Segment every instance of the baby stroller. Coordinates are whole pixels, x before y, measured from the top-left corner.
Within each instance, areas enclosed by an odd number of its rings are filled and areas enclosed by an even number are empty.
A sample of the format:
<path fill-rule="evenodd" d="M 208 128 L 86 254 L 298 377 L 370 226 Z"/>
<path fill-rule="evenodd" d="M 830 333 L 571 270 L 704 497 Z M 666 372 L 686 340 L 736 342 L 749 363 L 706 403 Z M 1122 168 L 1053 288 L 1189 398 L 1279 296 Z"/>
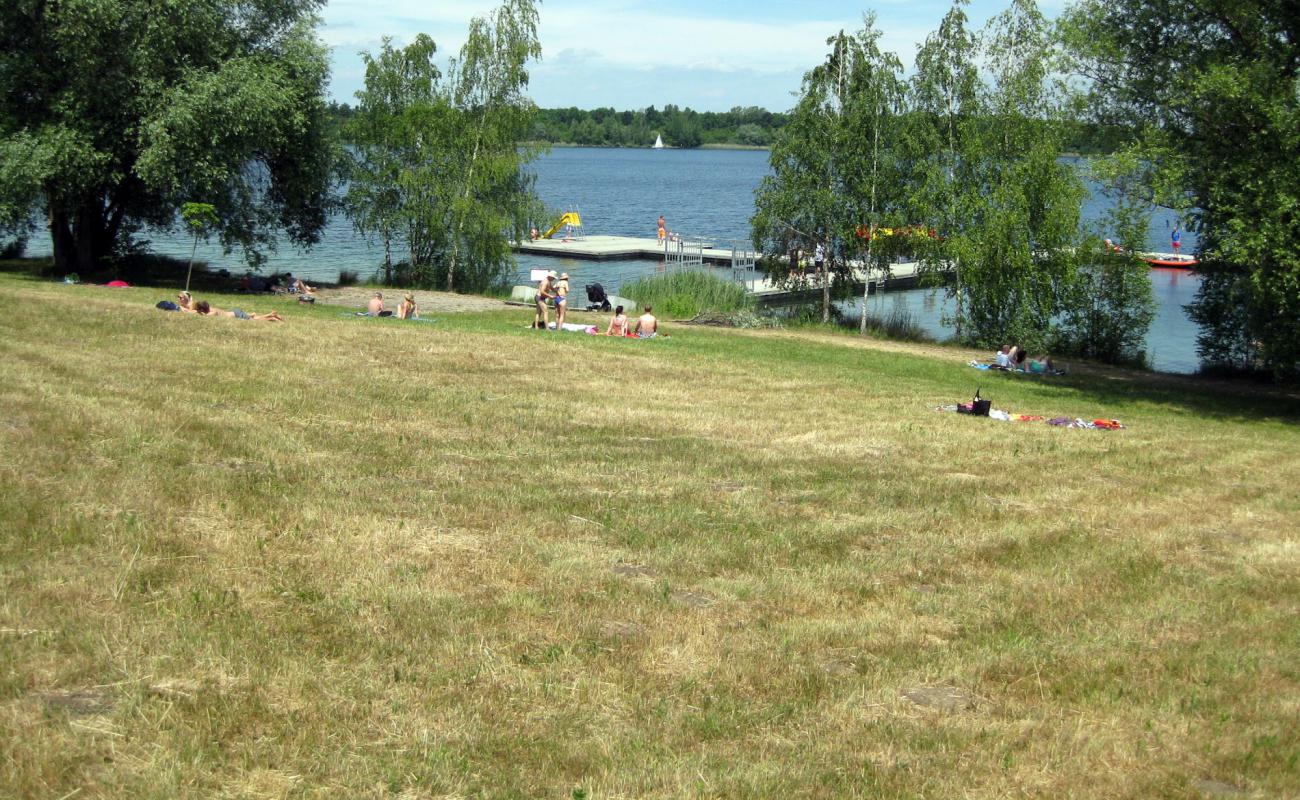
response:
<path fill-rule="evenodd" d="M 587 311 L 610 311 L 612 307 L 607 295 L 601 283 L 585 284 L 585 286 L 588 302 Z"/>

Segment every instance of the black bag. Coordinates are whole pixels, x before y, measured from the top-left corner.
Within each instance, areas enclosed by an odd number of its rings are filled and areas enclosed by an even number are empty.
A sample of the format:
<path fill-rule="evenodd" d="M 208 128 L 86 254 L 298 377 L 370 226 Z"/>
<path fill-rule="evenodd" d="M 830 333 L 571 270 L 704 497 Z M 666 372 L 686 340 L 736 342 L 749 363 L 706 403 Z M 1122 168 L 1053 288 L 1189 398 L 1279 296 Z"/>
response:
<path fill-rule="evenodd" d="M 979 416 L 989 416 L 991 405 L 991 401 L 986 399 L 981 399 L 980 394 L 980 390 L 977 386 L 977 390 L 971 404 L 971 414 Z"/>

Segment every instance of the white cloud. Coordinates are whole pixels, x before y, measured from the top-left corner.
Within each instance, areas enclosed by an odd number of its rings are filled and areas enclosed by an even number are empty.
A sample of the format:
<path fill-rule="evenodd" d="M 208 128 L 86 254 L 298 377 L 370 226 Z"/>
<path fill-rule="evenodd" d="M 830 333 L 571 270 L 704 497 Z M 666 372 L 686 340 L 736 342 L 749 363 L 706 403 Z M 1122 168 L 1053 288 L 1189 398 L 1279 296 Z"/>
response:
<path fill-rule="evenodd" d="M 589 105 L 583 94 L 599 86 L 601 97 L 615 92 L 615 77 L 636 73 L 657 73 L 666 81 L 653 102 L 725 108 L 735 105 L 790 105 L 782 100 L 799 85 L 799 75 L 825 58 L 827 37 L 841 29 L 854 30 L 861 24 L 860 10 L 847 10 L 842 18 L 759 21 L 709 15 L 706 9 L 697 14 L 662 12 L 645 0 L 597 3 L 554 0 L 541 6 L 540 34 L 544 59 L 532 67 L 534 94 L 543 106 L 548 96 L 572 97 L 571 104 Z M 451 56 L 462 46 L 469 20 L 496 7 L 494 0 L 455 0 L 437 3 L 389 0 L 381 5 L 353 0 L 335 0 L 326 7 L 322 36 L 334 51 L 334 96 L 345 101 L 359 88 L 361 73 L 357 51 L 376 49 L 385 34 L 401 45 L 419 31 L 431 35 L 444 55 Z M 881 14 L 877 23 L 884 32 L 882 45 L 910 65 L 916 45 L 929 31 L 893 14 Z M 625 103 L 607 99 L 602 104 L 629 107 L 646 104 L 632 98 L 632 91 Z M 779 79 L 781 86 L 762 85 Z"/>

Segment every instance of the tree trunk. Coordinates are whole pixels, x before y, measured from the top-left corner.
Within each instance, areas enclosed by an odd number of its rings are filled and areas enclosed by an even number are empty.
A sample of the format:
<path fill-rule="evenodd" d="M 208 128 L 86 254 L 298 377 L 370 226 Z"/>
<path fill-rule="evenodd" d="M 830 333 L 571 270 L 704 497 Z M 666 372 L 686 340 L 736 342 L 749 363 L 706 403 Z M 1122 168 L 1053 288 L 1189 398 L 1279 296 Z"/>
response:
<path fill-rule="evenodd" d="M 862 298 L 862 306 L 860 314 L 860 335 L 865 335 L 867 331 L 867 314 L 870 285 L 871 264 L 873 263 L 873 252 L 875 228 L 873 224 L 870 229 L 870 233 L 864 266 L 864 290 Z"/>
<path fill-rule="evenodd" d="M 92 274 L 100 268 L 103 259 L 111 254 L 114 241 L 121 219 L 121 214 L 114 214 L 108 221 L 104 218 L 102 199 L 91 198 L 84 201 L 73 210 L 63 205 L 52 209 L 49 215 L 49 226 L 56 269 L 64 273 Z"/>
<path fill-rule="evenodd" d="M 831 262 L 829 258 L 823 257 L 821 272 L 822 288 L 822 324 L 828 324 L 830 320 L 830 283 L 829 279 Z"/>
<path fill-rule="evenodd" d="M 485 109 L 478 129 L 462 196 L 462 203 L 468 198 L 472 185 L 472 179 L 481 145 L 483 130 L 486 124 L 486 118 L 487 110 Z M 454 276 L 457 267 L 460 241 L 464 223 L 463 213 L 458 219 L 452 244 L 452 251 L 447 278 L 447 292 L 454 291 Z"/>

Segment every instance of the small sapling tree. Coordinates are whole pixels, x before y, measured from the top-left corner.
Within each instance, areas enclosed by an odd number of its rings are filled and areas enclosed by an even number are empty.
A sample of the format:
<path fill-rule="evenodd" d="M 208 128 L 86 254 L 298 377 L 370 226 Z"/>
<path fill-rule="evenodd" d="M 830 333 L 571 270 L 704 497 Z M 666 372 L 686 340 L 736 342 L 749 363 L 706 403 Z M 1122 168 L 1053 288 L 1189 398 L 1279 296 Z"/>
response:
<path fill-rule="evenodd" d="M 185 290 L 189 292 L 193 265 L 198 243 L 200 239 L 206 240 L 210 234 L 218 228 L 220 222 L 214 206 L 206 203 L 187 202 L 182 205 L 180 213 L 186 227 L 191 233 L 193 237 L 193 244 L 186 277 Z"/>

